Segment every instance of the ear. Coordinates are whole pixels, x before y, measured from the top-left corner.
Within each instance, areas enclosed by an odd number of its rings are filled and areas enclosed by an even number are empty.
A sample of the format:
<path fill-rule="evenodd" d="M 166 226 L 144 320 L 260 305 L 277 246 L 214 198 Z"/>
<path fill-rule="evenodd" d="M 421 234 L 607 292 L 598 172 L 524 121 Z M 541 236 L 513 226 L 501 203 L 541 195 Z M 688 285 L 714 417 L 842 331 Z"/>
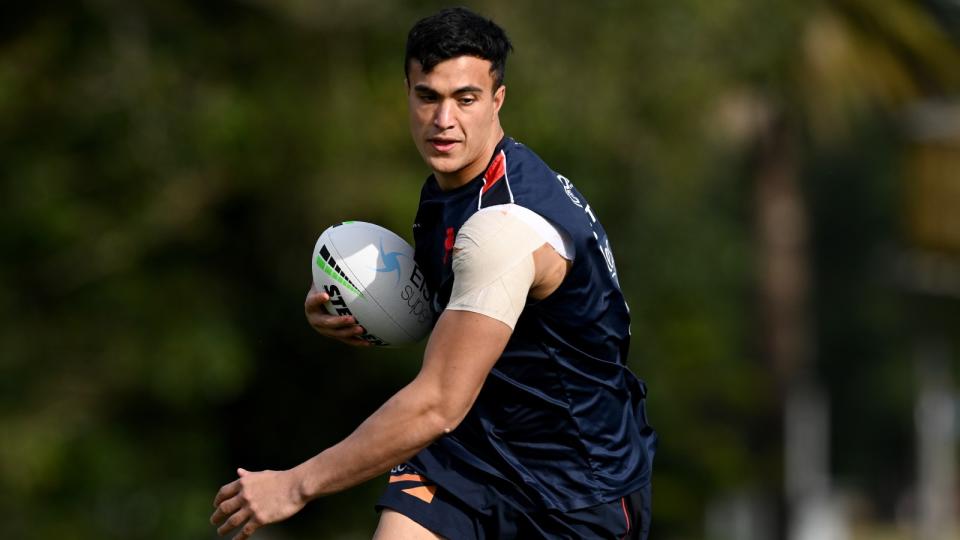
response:
<path fill-rule="evenodd" d="M 499 113 L 499 111 L 503 104 L 505 99 L 506 89 L 506 85 L 501 85 L 494 93 L 493 99 L 495 108 L 495 113 Z"/>

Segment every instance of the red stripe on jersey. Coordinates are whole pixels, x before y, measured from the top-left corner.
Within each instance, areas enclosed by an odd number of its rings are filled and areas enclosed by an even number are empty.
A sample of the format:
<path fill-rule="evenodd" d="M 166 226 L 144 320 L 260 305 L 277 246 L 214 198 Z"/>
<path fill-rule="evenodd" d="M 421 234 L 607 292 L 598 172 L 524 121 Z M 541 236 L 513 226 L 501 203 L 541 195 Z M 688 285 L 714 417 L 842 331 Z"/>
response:
<path fill-rule="evenodd" d="M 444 242 L 444 249 L 443 264 L 446 264 L 452 251 L 454 247 L 455 241 L 455 232 L 453 227 L 448 227 L 446 230 L 446 234 Z"/>
<path fill-rule="evenodd" d="M 484 174 L 484 184 L 481 193 L 484 193 L 492 187 L 498 181 L 505 176 L 505 156 L 501 150 L 496 156 Z"/>
<path fill-rule="evenodd" d="M 621 499 L 621 506 L 623 510 L 626 523 L 627 531 L 623 538 L 626 539 L 630 532 L 631 526 L 630 518 L 627 509 L 625 499 L 623 496 Z"/>

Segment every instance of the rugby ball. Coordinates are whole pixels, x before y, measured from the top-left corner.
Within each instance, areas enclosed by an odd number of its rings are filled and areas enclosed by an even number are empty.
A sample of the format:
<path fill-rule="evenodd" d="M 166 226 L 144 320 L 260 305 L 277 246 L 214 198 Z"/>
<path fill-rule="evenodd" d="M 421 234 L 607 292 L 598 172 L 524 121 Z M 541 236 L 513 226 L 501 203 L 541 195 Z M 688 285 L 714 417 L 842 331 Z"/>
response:
<path fill-rule="evenodd" d="M 377 225 L 360 221 L 347 221 L 326 229 L 317 240 L 312 257 L 312 275 L 316 289 L 327 292 L 331 299 L 324 307 L 333 315 L 352 315 L 365 330 L 360 338 L 379 346 L 397 346 L 420 341 L 432 328 L 434 315 L 431 302 L 432 298 L 423 274 L 413 259 L 414 250 L 405 240 L 391 231 Z"/>

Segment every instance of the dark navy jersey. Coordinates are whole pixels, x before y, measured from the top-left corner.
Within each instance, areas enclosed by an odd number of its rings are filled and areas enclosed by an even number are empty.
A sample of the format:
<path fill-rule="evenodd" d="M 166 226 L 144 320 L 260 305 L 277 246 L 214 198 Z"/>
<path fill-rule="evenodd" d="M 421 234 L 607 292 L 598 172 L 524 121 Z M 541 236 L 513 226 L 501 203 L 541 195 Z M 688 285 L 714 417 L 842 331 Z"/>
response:
<path fill-rule="evenodd" d="M 432 175 L 424 185 L 414 227 L 415 257 L 433 293 L 438 314 L 448 302 L 454 277 L 451 264 L 453 246 L 457 231 L 478 209 L 509 202 L 526 207 L 555 224 L 572 242 L 576 255 L 566 278 L 555 292 L 539 302 L 527 301 L 505 350 L 487 378 L 477 400 L 460 426 L 413 457 L 410 465 L 460 499 L 479 509 L 491 506 L 492 498 L 506 499 L 521 507 L 569 511 L 615 500 L 643 488 L 649 482 L 656 437 L 646 421 L 644 406 L 645 386 L 626 366 L 629 338 L 629 312 L 618 283 L 615 265 L 608 238 L 589 203 L 567 179 L 551 170 L 538 156 L 521 144 L 505 137 L 498 145 L 485 173 L 467 184 L 450 191 L 442 191 Z"/>

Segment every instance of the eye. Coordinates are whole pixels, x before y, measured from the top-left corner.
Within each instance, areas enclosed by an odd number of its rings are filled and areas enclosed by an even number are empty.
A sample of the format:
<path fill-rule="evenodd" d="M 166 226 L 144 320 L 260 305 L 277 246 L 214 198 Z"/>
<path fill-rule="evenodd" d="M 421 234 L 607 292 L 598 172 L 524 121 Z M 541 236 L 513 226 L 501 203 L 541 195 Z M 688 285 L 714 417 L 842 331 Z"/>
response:
<path fill-rule="evenodd" d="M 436 95 L 432 94 L 418 94 L 418 98 L 423 102 L 428 103 L 434 103 L 437 99 Z"/>
<path fill-rule="evenodd" d="M 476 98 L 472 96 L 464 96 L 459 99 L 460 104 L 463 105 L 470 105 L 476 102 Z"/>

